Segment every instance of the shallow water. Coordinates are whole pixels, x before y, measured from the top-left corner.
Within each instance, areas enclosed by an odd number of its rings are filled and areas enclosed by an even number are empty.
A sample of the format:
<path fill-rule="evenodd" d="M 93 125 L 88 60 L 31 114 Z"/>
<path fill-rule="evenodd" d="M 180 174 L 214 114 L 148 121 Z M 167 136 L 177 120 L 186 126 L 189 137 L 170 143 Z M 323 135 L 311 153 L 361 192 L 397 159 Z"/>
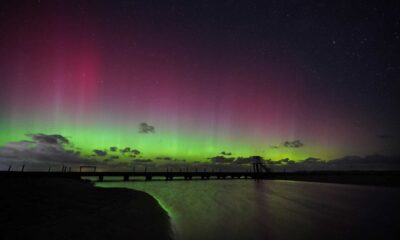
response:
<path fill-rule="evenodd" d="M 394 188 L 304 182 L 269 180 L 260 181 L 248 180 L 212 180 L 208 181 L 158 181 L 104 182 L 95 184 L 101 187 L 125 187 L 144 191 L 154 196 L 169 213 L 172 218 L 174 229 L 175 239 L 322 239 L 394 239 L 399 236 L 400 222 L 400 189 Z"/>

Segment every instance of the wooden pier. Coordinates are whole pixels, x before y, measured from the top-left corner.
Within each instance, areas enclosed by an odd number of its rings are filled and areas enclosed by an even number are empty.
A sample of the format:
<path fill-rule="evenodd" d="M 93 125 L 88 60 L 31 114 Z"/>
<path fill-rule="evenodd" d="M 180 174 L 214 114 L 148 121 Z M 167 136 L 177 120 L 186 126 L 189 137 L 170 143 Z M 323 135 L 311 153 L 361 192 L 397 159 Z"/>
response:
<path fill-rule="evenodd" d="M 48 171 L 24 171 L 25 164 L 20 171 L 11 171 L 12 167 L 10 166 L 7 171 L 0 171 L 0 177 L 46 177 L 50 178 L 54 177 L 63 178 L 72 178 L 79 179 L 83 177 L 96 177 L 101 183 L 105 177 L 121 177 L 121 180 L 126 181 L 137 179 L 144 179 L 149 182 L 155 178 L 160 178 L 169 181 L 176 179 L 192 180 L 196 179 L 200 180 L 219 179 L 264 179 L 268 178 L 271 172 L 269 170 L 260 160 L 252 162 L 252 171 L 244 172 L 211 171 L 196 171 L 189 171 L 186 167 L 186 171 L 169 171 L 168 169 L 164 172 L 157 171 L 151 172 L 146 170 L 142 172 L 136 172 L 134 169 L 130 172 L 98 172 L 96 166 L 79 166 L 79 172 L 72 172 L 70 167 L 68 172 L 67 167 L 63 165 L 60 171 L 50 171 L 50 167 Z M 82 171 L 85 169 L 90 169 L 93 171 Z"/>
<path fill-rule="evenodd" d="M 120 179 L 124 181 L 128 181 L 138 179 L 143 179 L 147 181 L 155 179 L 164 179 L 168 181 L 177 179 L 190 180 L 230 179 L 264 179 L 268 177 L 268 174 L 264 173 L 250 172 L 183 172 L 179 171 L 159 172 L 63 172 L 29 171 L 19 172 L 21 171 L 0 171 L 0 177 L 46 177 L 51 178 L 55 177 L 60 178 L 72 178 L 79 179 L 83 177 L 96 177 L 99 181 L 103 181 L 105 177 L 120 177 Z"/>
<path fill-rule="evenodd" d="M 45 177 L 50 178 L 55 177 L 79 179 L 83 177 L 96 177 L 100 181 L 104 181 L 104 177 L 120 177 L 121 180 L 126 181 L 138 179 L 143 179 L 147 181 L 150 181 L 156 178 L 159 179 L 164 179 L 168 181 L 176 179 L 191 180 L 229 179 L 265 179 L 269 177 L 270 173 L 269 169 L 265 165 L 260 162 L 254 162 L 253 164 L 252 171 L 242 172 L 214 171 L 206 171 L 205 169 L 202 171 L 189 171 L 187 168 L 186 171 L 168 171 L 147 171 L 147 170 L 140 172 L 134 171 L 126 172 L 96 171 L 96 166 L 80 166 L 79 171 L 71 171 L 70 167 L 68 172 L 66 166 L 62 166 L 61 171 L 50 171 L 50 167 L 48 171 L 24 171 L 24 166 L 21 171 L 11 171 L 11 167 L 6 171 L 0 171 L 0 177 Z M 92 169 L 92 171 L 81 171 L 85 169 Z"/>

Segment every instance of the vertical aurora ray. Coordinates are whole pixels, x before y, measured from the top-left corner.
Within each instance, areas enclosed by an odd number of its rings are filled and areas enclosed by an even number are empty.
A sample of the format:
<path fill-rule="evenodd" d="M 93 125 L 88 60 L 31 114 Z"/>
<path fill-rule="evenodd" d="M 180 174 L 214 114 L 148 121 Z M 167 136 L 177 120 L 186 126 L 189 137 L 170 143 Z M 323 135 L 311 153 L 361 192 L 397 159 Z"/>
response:
<path fill-rule="evenodd" d="M 29 140 L 28 133 L 59 134 L 68 138 L 72 144 L 70 148 L 79 150 L 82 156 L 91 157 L 94 149 L 107 150 L 114 146 L 120 149 L 127 147 L 140 150 L 142 158 L 154 159 L 165 156 L 175 159 L 205 162 L 224 151 L 231 152 L 233 157 L 242 157 L 258 155 L 275 160 L 286 158 L 301 160 L 310 157 L 329 159 L 350 155 L 364 155 L 383 152 L 381 145 L 368 131 L 377 123 L 334 99 L 327 97 L 331 90 L 324 92 L 313 91 L 315 82 L 309 83 L 309 75 L 305 68 L 309 63 L 296 54 L 275 57 L 273 48 L 271 56 L 256 55 L 250 43 L 230 48 L 226 46 L 215 52 L 214 46 L 200 45 L 201 38 L 191 38 L 170 26 L 169 31 L 153 26 L 139 13 L 130 18 L 131 14 L 122 14 L 111 19 L 100 7 L 77 6 L 64 3 L 62 7 L 49 3 L 38 6 L 28 5 L 18 11 L 15 15 L 9 14 L 3 28 L 6 32 L 1 41 L 1 92 L 0 145 L 4 146 L 13 141 Z M 143 121 L 155 127 L 155 133 L 142 134 L 138 132 L 138 127 Z M 298 148 L 284 147 L 283 142 L 299 140 L 305 145 Z M 130 161 L 133 157 L 118 153 L 120 161 Z M 7 23 L 19 22 L 17 28 Z M 23 15 L 28 17 L 26 21 L 21 20 Z"/>

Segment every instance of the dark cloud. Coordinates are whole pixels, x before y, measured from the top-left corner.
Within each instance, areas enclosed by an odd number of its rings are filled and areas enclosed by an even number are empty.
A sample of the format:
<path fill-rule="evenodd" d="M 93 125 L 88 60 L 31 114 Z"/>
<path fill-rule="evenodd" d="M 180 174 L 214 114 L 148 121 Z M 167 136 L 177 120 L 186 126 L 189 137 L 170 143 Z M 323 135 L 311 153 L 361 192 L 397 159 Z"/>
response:
<path fill-rule="evenodd" d="M 170 157 L 156 157 L 157 160 L 163 160 L 170 161 L 173 159 Z"/>
<path fill-rule="evenodd" d="M 132 154 L 137 155 L 141 154 L 141 152 L 140 151 L 136 149 L 132 149 L 131 152 Z"/>
<path fill-rule="evenodd" d="M 231 163 L 233 162 L 235 158 L 227 158 L 224 156 L 217 156 L 209 158 L 210 159 L 212 163 L 218 164 Z"/>
<path fill-rule="evenodd" d="M 173 161 L 178 162 L 186 163 L 186 160 L 184 159 L 173 159 Z"/>
<path fill-rule="evenodd" d="M 346 166 L 353 165 L 361 165 L 365 166 L 370 165 L 370 166 L 377 165 L 385 166 L 392 165 L 399 165 L 400 167 L 400 158 L 397 156 L 385 156 L 376 154 L 374 155 L 369 155 L 365 157 L 355 156 L 346 156 L 342 158 L 331 160 L 327 162 L 330 164 L 341 165 L 343 166 L 348 165 Z"/>
<path fill-rule="evenodd" d="M 237 164 L 251 164 L 255 162 L 263 162 L 265 161 L 262 157 L 258 156 L 252 156 L 248 157 L 240 157 L 236 158 L 236 160 L 232 163 Z"/>
<path fill-rule="evenodd" d="M 400 156 L 369 155 L 364 157 L 358 156 L 347 156 L 340 158 L 327 161 L 312 157 L 303 160 L 297 161 L 291 160 L 286 158 L 281 160 L 275 161 L 271 161 L 271 165 L 273 166 L 274 170 L 279 171 L 283 169 L 291 171 L 318 170 L 400 170 Z"/>
<path fill-rule="evenodd" d="M 302 161 L 303 164 L 310 164 L 321 163 L 321 160 L 318 158 L 310 157 Z"/>
<path fill-rule="evenodd" d="M 143 134 L 151 133 L 155 133 L 155 129 L 154 126 L 152 126 L 146 123 L 141 123 L 139 126 L 139 133 L 145 133 Z"/>
<path fill-rule="evenodd" d="M 231 154 L 233 153 L 229 152 L 222 151 L 220 154 L 227 156 L 233 155 Z"/>
<path fill-rule="evenodd" d="M 120 149 L 121 154 L 122 153 L 130 153 L 131 152 L 131 148 L 130 147 L 126 147 L 122 149 Z"/>
<path fill-rule="evenodd" d="M 106 156 L 107 154 L 107 152 L 103 150 L 94 149 L 93 152 L 94 152 L 96 156 Z"/>
<path fill-rule="evenodd" d="M 290 158 L 287 158 L 283 159 L 275 161 L 271 161 L 271 164 L 293 164 L 296 162 L 293 160 L 288 159 Z"/>
<path fill-rule="evenodd" d="M 317 158 L 311 157 L 310 157 L 303 160 L 295 161 L 288 158 L 286 158 L 278 160 L 266 160 L 265 159 L 266 163 L 276 165 L 287 165 L 304 164 L 315 164 L 326 163 L 321 160 Z"/>
<path fill-rule="evenodd" d="M 259 156 L 254 156 L 233 158 L 222 155 L 209 158 L 210 161 L 204 162 L 187 162 L 183 159 L 173 159 L 167 156 L 161 156 L 154 159 L 168 161 L 167 164 L 156 165 L 151 159 L 144 159 L 133 155 L 133 160 L 128 162 L 114 161 L 120 158 L 116 155 L 107 155 L 107 150 L 93 150 L 94 154 L 92 159 L 82 156 L 80 150 L 72 147 L 72 144 L 64 136 L 56 134 L 47 135 L 42 133 L 38 134 L 27 134 L 31 139 L 14 142 L 9 142 L 0 148 L 0 164 L 2 168 L 6 167 L 10 164 L 15 165 L 27 163 L 30 166 L 41 166 L 46 169 L 49 166 L 72 165 L 78 165 L 85 164 L 114 169 L 118 167 L 129 169 L 133 164 L 162 169 L 166 166 L 198 168 L 200 170 L 204 168 L 219 170 L 220 168 L 233 170 L 242 169 L 248 169 L 249 165 L 255 161 L 261 161 L 277 171 L 285 170 L 289 171 L 320 170 L 400 170 L 400 156 L 371 155 L 363 157 L 357 156 L 346 156 L 341 158 L 325 161 L 314 157 L 310 157 L 303 160 L 291 160 L 287 158 L 279 160 L 264 159 Z M 124 152 L 140 154 L 140 151 L 128 147 L 121 150 Z M 104 160 L 97 160 L 96 157 L 104 157 Z M 299 145 L 290 141 L 290 145 Z"/>
<path fill-rule="evenodd" d="M 290 148 L 299 148 L 304 146 L 304 145 L 300 140 L 296 140 L 294 141 L 285 141 L 283 144 L 283 146 Z"/>
<path fill-rule="evenodd" d="M 26 134 L 33 140 L 24 140 L 17 142 L 10 142 L 1 147 L 0 148 L 0 163 L 4 165 L 7 164 L 20 164 L 25 163 L 30 166 L 47 167 L 51 165 L 66 164 L 79 164 L 91 161 L 82 157 L 79 151 L 72 149 L 65 149 L 68 145 L 69 141 L 64 136 L 55 134 L 51 135 L 41 134 Z"/>
<path fill-rule="evenodd" d="M 239 157 L 233 162 L 236 164 L 251 164 L 253 160 L 252 158 L 248 157 Z"/>
<path fill-rule="evenodd" d="M 117 159 L 119 159 L 119 156 L 113 155 L 111 156 L 110 156 L 106 159 L 103 160 L 106 162 L 111 162 Z"/>
<path fill-rule="evenodd" d="M 42 143 L 53 144 L 69 144 L 69 140 L 63 136 L 58 134 L 49 135 L 40 133 L 38 134 L 26 134 L 26 136 L 31 137 L 33 141 Z"/>
<path fill-rule="evenodd" d="M 117 151 L 118 148 L 114 146 L 112 146 L 111 148 L 110 146 L 110 151 L 114 152 Z"/>
<path fill-rule="evenodd" d="M 135 163 L 151 163 L 154 161 L 150 159 L 133 159 L 132 161 Z"/>
<path fill-rule="evenodd" d="M 114 161 L 120 158 L 116 155 L 107 156 L 107 151 L 105 150 L 94 149 L 92 156 L 83 156 L 78 148 L 72 148 L 73 144 L 64 136 L 57 134 L 48 135 L 41 133 L 37 134 L 27 134 L 31 139 L 14 142 L 10 142 L 0 147 L 0 168 L 2 169 L 6 168 L 10 165 L 16 166 L 24 164 L 27 165 L 27 170 L 41 170 L 48 169 L 48 167 L 57 168 L 61 165 L 77 166 L 80 165 L 95 165 L 101 169 L 114 170 L 117 168 L 129 170 L 131 166 L 131 162 Z M 148 164 L 145 166 L 150 166 L 151 160 L 139 159 L 136 163 Z M 99 157 L 106 157 L 102 160 L 95 159 Z"/>

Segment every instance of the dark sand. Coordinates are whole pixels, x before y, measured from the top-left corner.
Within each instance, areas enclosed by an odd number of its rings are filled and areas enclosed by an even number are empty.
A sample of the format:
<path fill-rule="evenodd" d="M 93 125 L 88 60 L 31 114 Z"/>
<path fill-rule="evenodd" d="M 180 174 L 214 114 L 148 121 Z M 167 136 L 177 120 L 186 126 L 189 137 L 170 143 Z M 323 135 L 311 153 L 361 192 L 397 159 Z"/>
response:
<path fill-rule="evenodd" d="M 0 240 L 17 239 L 35 239 L 42 240 L 49 239 L 53 240 L 58 239 L 110 240 L 119 239 L 171 239 L 171 229 L 169 216 L 153 197 L 144 192 L 119 188 L 96 188 L 91 183 L 80 180 L 67 179 L 25 178 L 0 178 Z"/>

